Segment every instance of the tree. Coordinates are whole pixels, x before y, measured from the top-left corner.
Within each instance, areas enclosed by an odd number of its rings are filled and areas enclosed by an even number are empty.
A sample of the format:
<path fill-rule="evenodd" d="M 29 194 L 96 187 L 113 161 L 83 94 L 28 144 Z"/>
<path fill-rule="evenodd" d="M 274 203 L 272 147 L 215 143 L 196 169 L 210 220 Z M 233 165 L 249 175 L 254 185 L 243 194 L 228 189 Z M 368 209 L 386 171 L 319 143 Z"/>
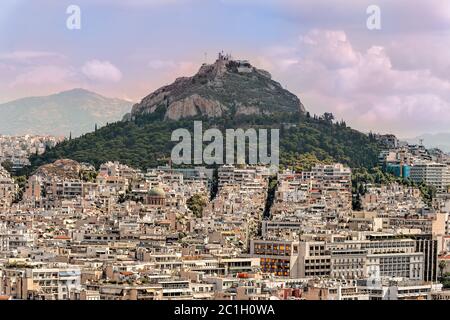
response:
<path fill-rule="evenodd" d="M 266 202 L 263 216 L 269 218 L 270 216 L 270 212 L 275 196 L 276 188 L 278 184 L 277 176 L 276 175 L 269 178 L 269 182 L 267 195 Z"/>
<path fill-rule="evenodd" d="M 331 123 L 332 123 L 334 119 L 335 119 L 333 114 L 331 113 L 326 112 L 323 114 L 323 118 L 326 122 Z"/>
<path fill-rule="evenodd" d="M 201 218 L 203 214 L 203 211 L 207 204 L 207 201 L 203 195 L 199 194 L 194 195 L 188 199 L 186 203 L 188 208 L 191 210 L 196 217 Z"/>
<path fill-rule="evenodd" d="M 436 187 L 428 185 L 427 185 L 424 183 L 423 183 L 419 185 L 419 188 L 423 199 L 426 204 L 430 207 L 432 206 L 433 200 L 436 196 L 437 191 Z"/>
<path fill-rule="evenodd" d="M 120 203 L 120 204 L 125 202 L 127 197 L 126 196 L 125 194 L 120 194 L 118 198 L 117 202 Z"/>
<path fill-rule="evenodd" d="M 445 260 L 441 260 L 439 263 L 440 275 L 442 278 L 444 275 L 444 271 L 446 267 L 446 262 Z"/>
<path fill-rule="evenodd" d="M 166 163 L 170 156 L 173 147 L 175 143 L 171 141 L 171 133 L 178 128 L 185 128 L 193 132 L 193 119 L 181 119 L 177 121 L 164 121 L 164 113 L 157 110 L 152 113 L 134 117 L 132 121 L 120 121 L 98 129 L 97 132 L 88 133 L 78 138 L 73 137 L 72 141 L 66 140 L 60 143 L 54 148 L 49 149 L 42 155 L 32 155 L 30 159 L 31 165 L 27 171 L 31 173 L 41 165 L 63 158 L 73 159 L 79 162 L 89 162 L 98 168 L 100 164 L 109 161 L 118 161 L 142 169 L 154 167 Z M 204 131 L 210 128 L 216 128 L 225 133 L 225 129 L 232 128 L 239 128 L 246 129 L 250 127 L 265 128 L 280 128 L 280 123 L 292 124 L 280 131 L 280 164 L 285 167 L 294 167 L 295 158 L 303 154 L 313 155 L 321 162 L 328 159 L 345 164 L 353 168 L 364 167 L 370 168 L 377 164 L 380 149 L 378 144 L 370 141 L 367 135 L 347 127 L 314 118 L 307 118 L 304 114 L 300 117 L 282 114 L 241 116 L 233 118 L 228 114 L 221 118 L 202 119 Z"/>
<path fill-rule="evenodd" d="M 295 171 L 299 172 L 306 171 L 310 171 L 313 166 L 317 164 L 330 164 L 334 161 L 330 158 L 327 158 L 323 160 L 319 160 L 315 154 L 311 153 L 305 153 L 301 154 L 295 154 L 290 156 L 285 162 L 285 166 L 291 168 Z"/>
<path fill-rule="evenodd" d="M 85 182 L 95 182 L 96 179 L 98 174 L 96 171 L 85 170 L 81 170 L 79 173 L 79 178 Z"/>
<path fill-rule="evenodd" d="M 353 194 L 352 201 L 352 209 L 355 211 L 362 211 L 363 209 L 362 204 L 361 195 L 362 194 L 358 193 L 354 195 Z"/>
<path fill-rule="evenodd" d="M 24 176 L 17 176 L 13 178 L 15 182 L 18 186 L 18 190 L 17 193 L 13 202 L 16 203 L 22 201 L 24 192 L 25 192 L 27 182 L 27 178 Z"/>
<path fill-rule="evenodd" d="M 218 170 L 216 166 L 213 171 L 213 176 L 211 185 L 210 200 L 213 200 L 216 196 L 218 192 Z"/>
<path fill-rule="evenodd" d="M 5 160 L 5 161 L 1 163 L 1 165 L 5 170 L 11 174 L 13 171 L 13 163 L 9 160 Z"/>

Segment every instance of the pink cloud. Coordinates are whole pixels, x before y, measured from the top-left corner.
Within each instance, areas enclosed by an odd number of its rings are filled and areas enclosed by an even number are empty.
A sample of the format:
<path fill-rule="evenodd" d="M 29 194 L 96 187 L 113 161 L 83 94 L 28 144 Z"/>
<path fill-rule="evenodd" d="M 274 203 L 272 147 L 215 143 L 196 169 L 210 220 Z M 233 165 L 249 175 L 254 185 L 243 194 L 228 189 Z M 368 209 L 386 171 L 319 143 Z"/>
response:
<path fill-rule="evenodd" d="M 9 85 L 12 87 L 27 85 L 37 85 L 35 86 L 50 84 L 60 84 L 69 81 L 74 80 L 76 76 L 76 72 L 73 68 L 60 66 L 50 65 L 44 65 L 40 66 L 35 66 L 30 68 L 26 71 L 16 76 L 15 80 Z"/>
<path fill-rule="evenodd" d="M 92 60 L 86 62 L 82 68 L 82 73 L 91 80 L 97 81 L 114 82 L 119 82 L 122 77 L 122 72 L 118 68 L 108 61 Z"/>
<path fill-rule="evenodd" d="M 448 127 L 450 116 L 450 81 L 436 76 L 430 69 L 396 69 L 386 48 L 379 45 L 370 47 L 365 51 L 355 49 L 345 32 L 337 30 L 312 30 L 301 37 L 296 46 L 288 50 L 268 50 L 263 59 L 271 61 L 267 65 L 271 67 L 271 71 L 280 79 L 284 79 L 290 89 L 297 92 L 311 112 L 333 111 L 338 118 L 343 118 L 354 127 L 366 131 L 394 131 L 401 135 L 428 129 L 444 130 Z M 286 61 L 291 61 L 288 68 L 286 68 Z"/>

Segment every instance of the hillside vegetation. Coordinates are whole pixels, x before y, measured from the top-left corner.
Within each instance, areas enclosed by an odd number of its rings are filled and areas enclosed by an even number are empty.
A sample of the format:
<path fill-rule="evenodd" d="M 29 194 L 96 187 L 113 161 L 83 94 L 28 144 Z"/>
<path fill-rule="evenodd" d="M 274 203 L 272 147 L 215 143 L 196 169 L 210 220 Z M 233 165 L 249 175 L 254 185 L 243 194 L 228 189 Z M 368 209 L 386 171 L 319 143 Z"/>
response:
<path fill-rule="evenodd" d="M 171 142 L 171 135 L 174 130 L 180 128 L 185 128 L 193 132 L 193 120 L 203 120 L 203 130 L 213 127 L 220 128 L 224 134 L 224 129 L 237 128 L 280 128 L 280 165 L 301 169 L 318 161 L 335 161 L 344 163 L 352 167 L 365 167 L 369 168 L 376 164 L 379 149 L 374 139 L 348 127 L 343 123 L 334 123 L 328 117 L 311 117 L 307 114 L 277 114 L 268 116 L 260 115 L 243 116 L 234 118 L 228 117 L 216 118 L 196 117 L 174 121 L 170 120 L 163 121 L 165 109 L 160 112 L 138 116 L 134 120 L 114 123 L 76 139 L 64 141 L 40 156 L 31 156 L 32 169 L 36 168 L 41 165 L 65 158 L 88 163 L 98 166 L 103 162 L 116 160 L 135 167 L 146 168 L 167 163 L 175 142 Z"/>

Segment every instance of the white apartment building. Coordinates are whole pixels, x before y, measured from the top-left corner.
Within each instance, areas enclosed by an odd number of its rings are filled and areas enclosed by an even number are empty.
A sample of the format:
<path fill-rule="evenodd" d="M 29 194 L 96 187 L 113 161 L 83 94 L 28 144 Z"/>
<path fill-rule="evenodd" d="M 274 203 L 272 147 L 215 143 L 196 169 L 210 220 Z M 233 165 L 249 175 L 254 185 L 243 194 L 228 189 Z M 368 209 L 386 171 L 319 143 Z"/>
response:
<path fill-rule="evenodd" d="M 9 173 L 0 166 L 0 208 L 5 208 L 10 206 L 14 198 L 17 189 L 13 179 L 10 177 Z"/>
<path fill-rule="evenodd" d="M 432 295 L 442 291 L 442 284 L 436 284 L 428 282 L 413 280 L 407 280 L 400 278 L 384 278 L 378 283 L 374 284 L 363 281 L 359 281 L 358 286 L 360 290 L 367 292 L 370 300 L 432 300 Z"/>
<path fill-rule="evenodd" d="M 34 243 L 34 238 L 33 234 L 29 230 L 22 226 L 14 230 L 9 230 L 3 233 L 2 239 L 6 249 L 9 250 L 16 250 L 20 248 L 29 248 L 33 247 Z"/>
<path fill-rule="evenodd" d="M 401 277 L 414 280 L 424 280 L 424 256 L 423 252 L 416 252 L 416 242 L 412 239 L 389 239 L 387 240 L 346 241 L 341 243 L 332 243 L 327 246 L 331 252 L 332 258 L 332 275 L 347 278 L 376 277 Z"/>
<path fill-rule="evenodd" d="M 323 187 L 328 188 L 335 186 L 339 186 L 339 189 L 343 191 L 347 190 L 351 191 L 351 169 L 341 164 L 337 163 L 332 165 L 326 165 L 318 164 L 312 168 L 312 176 L 317 179 L 323 183 Z"/>
<path fill-rule="evenodd" d="M 27 267 L 23 268 L 12 268 L 3 269 L 3 280 L 1 284 L 1 291 L 11 296 L 16 299 L 58 300 L 65 300 L 69 299 L 71 290 L 81 290 L 81 271 L 77 268 L 31 268 Z"/>
<path fill-rule="evenodd" d="M 418 162 L 411 167 L 410 177 L 413 182 L 420 183 L 424 183 L 435 187 L 439 190 L 443 190 L 450 185 L 450 178 L 449 169 L 447 165 L 438 163 L 430 162 Z"/>
<path fill-rule="evenodd" d="M 371 240 L 350 240 L 338 242 L 315 241 L 311 240 L 298 242 L 294 241 L 266 240 L 252 240 L 250 250 L 251 256 L 260 258 L 262 271 L 285 277 L 299 277 L 303 278 L 322 277 L 329 277 L 343 279 L 359 279 L 371 277 L 400 277 L 412 280 L 423 280 L 425 269 L 425 253 L 416 251 L 416 241 L 412 239 L 373 239 Z"/>

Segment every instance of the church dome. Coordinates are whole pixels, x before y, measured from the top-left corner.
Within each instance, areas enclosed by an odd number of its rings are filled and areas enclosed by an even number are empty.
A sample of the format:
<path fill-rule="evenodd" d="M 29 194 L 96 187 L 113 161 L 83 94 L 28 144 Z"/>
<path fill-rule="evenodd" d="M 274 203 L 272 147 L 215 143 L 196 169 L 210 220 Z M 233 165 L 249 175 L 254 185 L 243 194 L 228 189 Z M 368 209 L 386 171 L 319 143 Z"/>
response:
<path fill-rule="evenodd" d="M 148 193 L 149 196 L 154 197 L 165 197 L 165 193 L 163 189 L 161 188 L 155 187 L 151 189 Z"/>

